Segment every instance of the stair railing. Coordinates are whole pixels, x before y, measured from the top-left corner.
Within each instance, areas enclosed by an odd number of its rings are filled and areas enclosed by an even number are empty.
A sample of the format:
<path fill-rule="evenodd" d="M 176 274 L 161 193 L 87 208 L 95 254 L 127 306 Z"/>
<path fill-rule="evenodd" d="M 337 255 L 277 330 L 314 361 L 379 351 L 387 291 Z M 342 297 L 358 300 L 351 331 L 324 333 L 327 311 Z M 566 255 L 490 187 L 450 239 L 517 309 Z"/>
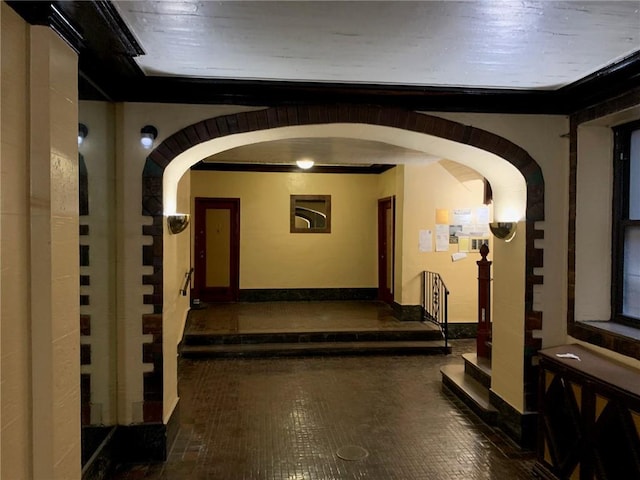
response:
<path fill-rule="evenodd" d="M 185 278 L 183 287 L 180 291 L 183 297 L 187 295 L 187 289 L 191 281 L 192 273 L 193 275 L 194 268 L 190 268 L 190 270 L 185 274 Z"/>
<path fill-rule="evenodd" d="M 445 348 L 448 348 L 448 299 L 449 291 L 439 273 L 427 271 L 422 271 L 422 300 L 423 316 L 424 320 L 434 323 L 441 329 L 444 338 Z"/>

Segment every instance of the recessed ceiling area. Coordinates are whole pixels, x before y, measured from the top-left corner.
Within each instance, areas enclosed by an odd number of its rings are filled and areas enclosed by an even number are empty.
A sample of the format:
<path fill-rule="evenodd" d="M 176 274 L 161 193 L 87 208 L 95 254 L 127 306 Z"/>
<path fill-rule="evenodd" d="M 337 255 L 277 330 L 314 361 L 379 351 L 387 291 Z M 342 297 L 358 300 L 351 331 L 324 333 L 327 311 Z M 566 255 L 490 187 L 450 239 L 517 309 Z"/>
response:
<path fill-rule="evenodd" d="M 205 162 L 250 164 L 294 164 L 297 159 L 308 158 L 314 160 L 316 165 L 370 165 L 383 164 L 387 165 L 404 164 L 425 164 L 440 160 L 439 157 L 430 156 L 426 153 L 381 142 L 344 138 L 328 137 L 326 138 L 298 138 L 255 143 L 227 150 L 203 160 Z"/>
<path fill-rule="evenodd" d="M 289 165 L 293 167 L 297 159 L 312 159 L 315 163 L 314 168 L 325 166 L 358 166 L 366 168 L 382 165 L 416 164 L 423 165 L 438 162 L 453 177 L 462 183 L 474 180 L 482 180 L 483 176 L 473 169 L 455 161 L 433 156 L 424 152 L 380 142 L 344 138 L 329 137 L 325 138 L 299 138 L 256 143 L 234 148 L 206 158 L 201 161 L 208 165 L 217 164 L 237 164 L 244 167 L 253 165 L 272 166 Z"/>
<path fill-rule="evenodd" d="M 452 86 L 520 89 L 554 89 L 574 82 L 640 49 L 640 1 L 488 1 L 364 2 L 340 1 L 336 2 L 154 1 L 114 1 L 119 12 L 147 54 L 135 58 L 145 75 L 178 76 L 215 79 L 244 79 L 426 86 Z"/>

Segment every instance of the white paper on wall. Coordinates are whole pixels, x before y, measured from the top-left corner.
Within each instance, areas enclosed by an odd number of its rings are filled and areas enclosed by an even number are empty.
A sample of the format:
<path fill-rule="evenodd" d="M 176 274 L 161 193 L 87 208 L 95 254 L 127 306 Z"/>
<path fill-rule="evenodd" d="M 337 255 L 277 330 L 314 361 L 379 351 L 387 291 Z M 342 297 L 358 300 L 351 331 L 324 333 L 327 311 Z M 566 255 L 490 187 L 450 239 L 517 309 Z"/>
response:
<path fill-rule="evenodd" d="M 419 230 L 419 252 L 429 252 L 433 251 L 433 245 L 432 247 L 433 239 L 433 235 L 431 230 Z"/>
<path fill-rule="evenodd" d="M 449 225 L 443 224 L 436 224 L 436 251 L 439 252 L 444 251 L 448 251 L 449 247 Z"/>
<path fill-rule="evenodd" d="M 472 223 L 472 208 L 465 208 L 463 209 L 454 209 L 452 213 L 453 213 L 452 217 L 451 224 L 458 225 L 468 225 Z"/>

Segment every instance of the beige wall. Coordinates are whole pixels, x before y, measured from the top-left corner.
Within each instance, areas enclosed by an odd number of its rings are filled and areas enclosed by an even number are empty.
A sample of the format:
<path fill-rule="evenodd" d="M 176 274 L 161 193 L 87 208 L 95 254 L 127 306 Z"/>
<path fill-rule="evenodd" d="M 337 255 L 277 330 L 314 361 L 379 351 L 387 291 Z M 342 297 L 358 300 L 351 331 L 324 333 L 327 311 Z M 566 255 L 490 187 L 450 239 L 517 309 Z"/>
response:
<path fill-rule="evenodd" d="M 29 114 L 28 53 L 29 28 L 5 3 L 1 3 L 0 55 L 2 76 L 0 87 L 1 97 L 0 102 L 0 172 L 0 257 L 1 273 L 0 281 L 1 361 L 0 366 L 1 384 L 0 395 L 1 417 L 0 456 L 1 478 L 30 478 L 31 467 L 31 395 L 29 301 L 29 187 L 28 170 Z"/>
<path fill-rule="evenodd" d="M 1 57 L 2 67 L 1 139 L 0 162 L 2 172 L 0 194 L 2 227 L 0 233 L 2 272 L 0 287 L 2 353 L 0 367 L 2 389 L 1 478 L 80 478 L 79 306 L 77 148 L 77 58 L 74 52 L 47 27 L 28 27 L 12 10 L 2 3 Z"/>
<path fill-rule="evenodd" d="M 81 313 L 91 316 L 91 336 L 81 336 L 81 343 L 91 345 L 91 364 L 81 366 L 82 373 L 90 373 L 91 379 L 92 424 L 112 425 L 117 423 L 116 401 L 116 367 L 115 276 L 116 271 L 115 250 L 116 233 L 115 224 L 115 178 L 114 106 L 103 102 L 82 102 L 79 106 L 79 122 L 90 126 L 89 134 L 78 148 L 84 159 L 87 168 L 89 200 L 89 215 L 80 217 L 81 223 L 89 226 L 89 235 L 80 237 L 80 243 L 89 246 L 89 266 L 81 267 L 81 274 L 90 276 L 90 285 L 81 286 L 81 293 L 89 296 L 90 304 L 81 306 Z"/>
<path fill-rule="evenodd" d="M 378 179 L 376 175 L 353 174 L 342 175 L 300 173 L 216 172 L 192 171 L 191 176 L 191 197 L 223 197 L 240 198 L 240 289 L 284 288 L 377 288 L 377 211 Z M 331 194 L 332 214 L 331 234 L 290 233 L 290 194 Z"/>
<path fill-rule="evenodd" d="M 475 212 L 477 208 L 483 206 L 484 186 L 482 179 L 461 183 L 437 162 L 426 165 L 407 165 L 404 169 L 404 206 L 402 214 L 403 254 L 400 258 L 402 265 L 402 293 L 401 300 L 395 300 L 404 305 L 419 305 L 421 301 L 421 272 L 427 270 L 439 273 L 450 291 L 449 302 L 449 317 L 451 322 L 477 322 L 477 278 L 478 272 L 476 262 L 481 258 L 478 252 L 468 252 L 467 258 L 454 262 L 451 257 L 452 253 L 458 252 L 458 246 L 454 244 L 448 246 L 448 251 L 435 252 L 435 241 L 436 209 L 444 209 L 450 212 L 454 209 L 468 208 Z M 419 247 L 419 230 L 431 230 L 433 234 L 433 252 L 420 252 Z"/>

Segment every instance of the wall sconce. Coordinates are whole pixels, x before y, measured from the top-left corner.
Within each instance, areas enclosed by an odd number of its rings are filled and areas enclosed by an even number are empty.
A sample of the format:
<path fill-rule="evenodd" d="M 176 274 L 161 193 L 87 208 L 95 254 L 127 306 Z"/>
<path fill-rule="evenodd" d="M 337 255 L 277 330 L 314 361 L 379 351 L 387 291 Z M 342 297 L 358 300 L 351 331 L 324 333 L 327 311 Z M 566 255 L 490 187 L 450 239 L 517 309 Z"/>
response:
<path fill-rule="evenodd" d="M 159 133 L 155 127 L 150 125 L 147 125 L 142 128 L 140 132 L 141 136 L 140 141 L 142 145 L 145 149 L 150 149 L 153 145 L 153 143 Z"/>
<path fill-rule="evenodd" d="M 489 224 L 489 226 L 492 233 L 496 238 L 509 242 L 515 237 L 517 229 L 517 222 L 493 222 Z"/>
<path fill-rule="evenodd" d="M 305 170 L 309 169 L 314 166 L 314 161 L 310 159 L 300 159 L 302 160 L 297 160 L 296 163 L 298 167 Z"/>
<path fill-rule="evenodd" d="M 171 234 L 177 234 L 185 230 L 189 223 L 190 218 L 190 214 L 173 214 L 167 216 L 167 222 L 168 228 Z"/>
<path fill-rule="evenodd" d="M 82 144 L 84 140 L 88 135 L 88 130 L 87 126 L 79 122 L 78 127 L 78 146 L 82 145 Z"/>

